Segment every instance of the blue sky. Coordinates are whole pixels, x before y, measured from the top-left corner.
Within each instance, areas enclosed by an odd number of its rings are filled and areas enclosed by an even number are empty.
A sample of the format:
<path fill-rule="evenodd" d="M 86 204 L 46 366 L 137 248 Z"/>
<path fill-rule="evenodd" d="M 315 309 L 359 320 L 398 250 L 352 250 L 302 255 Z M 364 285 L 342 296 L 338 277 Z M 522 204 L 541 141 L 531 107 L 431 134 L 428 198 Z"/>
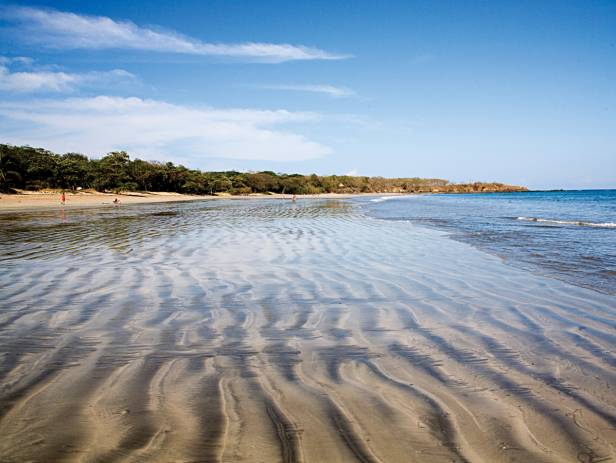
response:
<path fill-rule="evenodd" d="M 505 2 L 369 2 L 115 1 L 100 2 L 62 1 L 0 2 L 0 142 L 46 147 L 59 152 L 76 151 L 97 157 L 111 150 L 125 149 L 134 157 L 172 161 L 203 169 L 269 170 L 304 173 L 439 177 L 457 181 L 493 180 L 527 185 L 533 188 L 616 188 L 616 1 Z"/>

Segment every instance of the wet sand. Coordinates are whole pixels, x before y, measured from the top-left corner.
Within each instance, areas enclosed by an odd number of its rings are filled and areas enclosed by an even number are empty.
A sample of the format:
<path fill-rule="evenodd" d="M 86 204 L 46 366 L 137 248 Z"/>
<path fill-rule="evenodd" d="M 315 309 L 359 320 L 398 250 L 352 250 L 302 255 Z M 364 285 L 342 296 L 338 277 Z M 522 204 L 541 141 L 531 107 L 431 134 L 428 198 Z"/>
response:
<path fill-rule="evenodd" d="M 404 223 L 367 218 L 359 207 L 345 201 L 300 199 L 295 205 L 287 201 L 217 201 L 0 215 L 0 462 L 40 461 L 273 462 L 616 462 L 616 298 L 512 268 L 493 257 L 434 231 Z"/>

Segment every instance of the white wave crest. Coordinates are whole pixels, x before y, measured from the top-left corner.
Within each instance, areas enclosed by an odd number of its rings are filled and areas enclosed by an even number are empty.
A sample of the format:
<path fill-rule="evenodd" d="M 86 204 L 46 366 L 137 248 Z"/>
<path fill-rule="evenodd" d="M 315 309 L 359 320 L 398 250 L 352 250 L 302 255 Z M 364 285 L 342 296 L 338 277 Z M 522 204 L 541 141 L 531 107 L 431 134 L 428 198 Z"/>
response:
<path fill-rule="evenodd" d="M 383 197 L 376 198 L 369 200 L 372 202 L 381 202 L 389 200 L 394 199 L 397 197 L 395 196 L 385 196 Z"/>
<path fill-rule="evenodd" d="M 582 226 L 590 227 L 607 228 L 616 228 L 616 223 L 612 222 L 597 223 L 593 222 L 579 221 L 572 221 L 549 219 L 540 218 L 532 217 L 517 217 L 517 220 L 546 223 L 551 224 L 567 225 Z"/>

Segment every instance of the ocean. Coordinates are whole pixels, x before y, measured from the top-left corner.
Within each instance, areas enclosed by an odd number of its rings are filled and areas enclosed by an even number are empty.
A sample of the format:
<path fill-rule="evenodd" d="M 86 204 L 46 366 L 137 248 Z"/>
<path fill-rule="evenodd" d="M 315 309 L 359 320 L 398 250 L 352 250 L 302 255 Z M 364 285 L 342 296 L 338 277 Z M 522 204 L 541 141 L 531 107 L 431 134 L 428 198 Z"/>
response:
<path fill-rule="evenodd" d="M 499 256 L 509 264 L 577 285 L 591 288 L 609 294 L 616 294 L 616 190 L 581 190 L 537 192 L 451 195 L 426 195 L 361 199 L 370 214 L 381 219 L 409 221 L 416 224 L 447 231 L 455 239 L 469 243 L 479 248 Z"/>

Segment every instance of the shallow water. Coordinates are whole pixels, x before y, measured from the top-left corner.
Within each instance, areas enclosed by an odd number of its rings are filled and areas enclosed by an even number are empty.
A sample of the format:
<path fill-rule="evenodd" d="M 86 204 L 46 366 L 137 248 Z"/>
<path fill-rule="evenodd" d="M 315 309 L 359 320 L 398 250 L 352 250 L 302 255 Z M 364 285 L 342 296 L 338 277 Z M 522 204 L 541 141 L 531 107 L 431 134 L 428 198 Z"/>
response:
<path fill-rule="evenodd" d="M 472 244 L 506 259 L 508 263 L 546 275 L 612 294 L 616 294 L 616 190 L 584 190 L 578 191 L 534 192 L 496 194 L 434 195 L 377 198 L 369 200 L 361 200 L 375 217 L 393 220 L 409 220 L 415 223 L 447 231 L 456 238 Z"/>
<path fill-rule="evenodd" d="M 607 461 L 616 458 L 616 354 L 616 318 L 614 297 L 506 266 L 499 259 L 447 238 L 444 233 L 369 217 L 363 207 L 351 201 L 301 200 L 294 204 L 279 200 L 213 201 L 0 215 L 0 453 L 3 461 L 329 461 L 394 462 Z"/>

